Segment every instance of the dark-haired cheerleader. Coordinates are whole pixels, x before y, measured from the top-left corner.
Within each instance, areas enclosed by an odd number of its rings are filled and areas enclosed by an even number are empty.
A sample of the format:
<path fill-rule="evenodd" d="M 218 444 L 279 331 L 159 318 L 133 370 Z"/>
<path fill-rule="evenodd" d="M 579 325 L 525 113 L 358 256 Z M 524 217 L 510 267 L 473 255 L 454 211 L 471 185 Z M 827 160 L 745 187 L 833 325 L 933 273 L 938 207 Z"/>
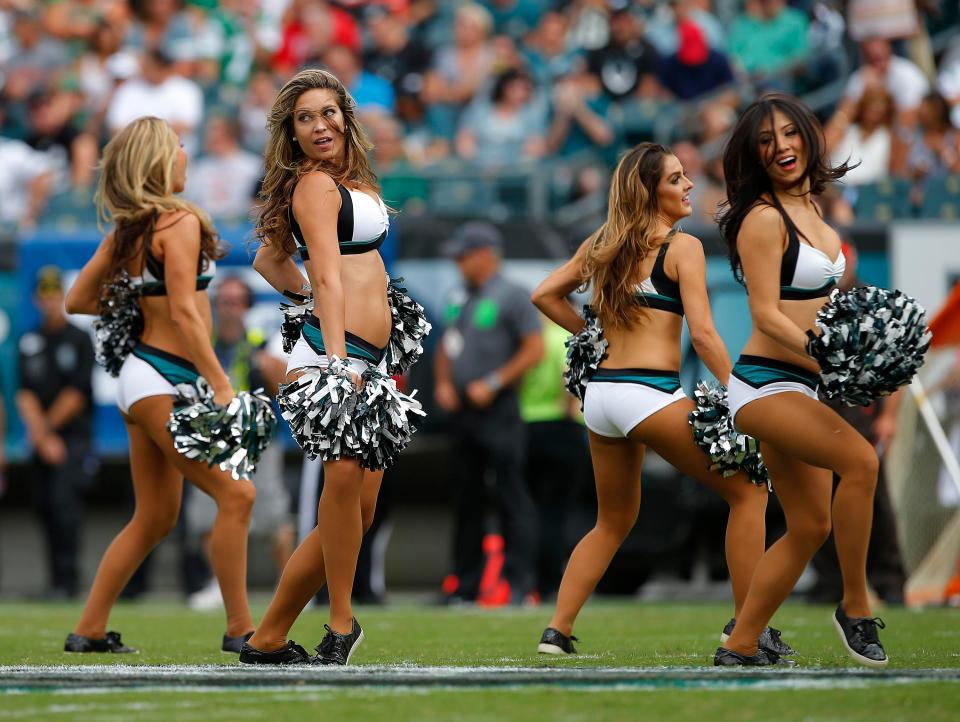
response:
<path fill-rule="evenodd" d="M 312 288 L 313 313 L 288 314 L 288 319 L 305 320 L 288 362 L 288 384 L 281 387 L 278 401 L 296 439 L 311 458 L 318 456 L 324 461 L 324 485 L 319 505 L 317 526 L 294 552 L 283 571 L 276 594 L 255 633 L 240 653 L 241 663 L 347 665 L 364 636 L 352 612 L 351 593 L 362 536 L 372 523 L 384 467 L 392 463 L 413 432 L 406 415 L 419 412 L 419 404 L 400 393 L 387 375 L 397 364 L 391 353 L 391 331 L 398 324 L 384 265 L 378 250 L 387 233 L 390 220 L 367 156 L 371 144 L 357 119 L 353 100 L 337 77 L 317 69 L 298 73 L 282 88 L 269 115 L 270 138 L 266 151 L 266 173 L 257 228 L 262 245 L 253 264 L 272 286 L 290 298 L 306 302 Z M 289 629 L 311 598 L 326 583 L 330 596 L 330 622 L 314 657 L 287 637 Z M 304 262 L 307 280 L 292 259 L 297 253 Z"/>
<path fill-rule="evenodd" d="M 834 168 L 827 165 L 821 127 L 809 108 L 790 96 L 771 94 L 752 104 L 741 117 L 723 154 L 728 203 L 719 222 L 735 275 L 746 283 L 753 330 L 728 384 L 730 410 L 738 430 L 760 440 L 762 454 L 786 518 L 787 531 L 761 558 L 733 633 L 715 655 L 716 665 L 768 665 L 778 660 L 756 644 L 757 637 L 795 585 L 809 560 L 829 535 L 832 520 L 844 589 L 842 601 L 832 620 L 849 655 L 866 666 L 884 666 L 888 660 L 876 633 L 882 622 L 871 617 L 866 582 L 866 560 L 878 464 L 874 448 L 833 410 L 818 400 L 819 365 L 808 353 L 808 332 L 845 267 L 839 236 L 823 219 L 814 200 L 830 181 L 841 178 L 849 168 L 846 164 Z M 831 508 L 832 472 L 841 477 Z"/>
<path fill-rule="evenodd" d="M 675 155 L 661 145 L 644 143 L 629 151 L 619 163 L 612 178 L 607 222 L 583 244 L 572 259 L 555 271 L 534 291 L 533 302 L 554 322 L 576 335 L 585 323 L 566 298 L 587 281 L 592 287 L 592 309 L 599 319 L 608 345 L 607 355 L 585 384 L 584 411 L 597 487 L 598 513 L 596 525 L 574 548 L 560 585 L 555 613 L 538 646 L 540 653 L 573 654 L 572 629 L 578 614 L 637 519 L 640 503 L 640 475 L 647 446 L 680 470 L 721 495 L 730 507 L 725 548 L 737 615 L 764 547 L 767 489 L 751 483 L 743 472 L 725 478 L 711 469 L 711 460 L 696 443 L 687 419 L 695 404 L 683 393 L 679 379 L 682 322 L 685 315 L 700 358 L 719 380 L 726 382 L 732 364 L 713 323 L 706 288 L 706 263 L 699 240 L 672 228 L 692 212 L 689 196 L 692 185 Z M 776 630 L 758 630 L 755 637 L 774 654 L 791 653 Z"/>
<path fill-rule="evenodd" d="M 147 117 L 132 122 L 106 145 L 97 195 L 100 212 L 115 226 L 80 273 L 65 302 L 70 313 L 98 314 L 106 311 L 118 318 L 142 311 L 143 328 L 106 338 L 98 337 L 98 358 L 118 379 L 118 402 L 130 441 L 130 458 L 136 504 L 133 518 L 115 538 L 103 556 L 81 618 L 65 642 L 65 652 L 135 652 L 105 627 L 113 604 L 146 555 L 177 525 L 184 477 L 211 496 L 218 506 L 210 541 L 212 565 L 222 593 L 227 614 L 227 628 L 221 649 L 236 653 L 253 628 L 246 595 L 247 535 L 256 492 L 251 482 L 179 453 L 168 428 L 179 384 L 194 385 L 201 376 L 212 391 L 214 402 L 225 406 L 235 398 L 234 391 L 211 346 L 212 314 L 206 290 L 221 252 L 213 225 L 201 210 L 174 195 L 184 188 L 187 158 L 173 129 L 162 119 Z M 123 299 L 118 295 L 102 298 L 102 288 L 121 289 L 128 278 L 132 280 Z"/>

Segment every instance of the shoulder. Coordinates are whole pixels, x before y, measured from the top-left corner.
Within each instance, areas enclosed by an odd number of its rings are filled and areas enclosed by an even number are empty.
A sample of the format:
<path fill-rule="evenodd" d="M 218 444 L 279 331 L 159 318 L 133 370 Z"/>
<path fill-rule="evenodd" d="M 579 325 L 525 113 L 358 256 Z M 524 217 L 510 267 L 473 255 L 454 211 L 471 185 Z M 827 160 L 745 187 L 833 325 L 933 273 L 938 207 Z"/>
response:
<path fill-rule="evenodd" d="M 745 216 L 740 229 L 741 235 L 746 234 L 753 236 L 765 236 L 780 243 L 785 231 L 785 224 L 780 212 L 776 207 L 762 203 L 758 203 Z"/>
<path fill-rule="evenodd" d="M 295 202 L 306 197 L 316 198 L 316 196 L 337 191 L 337 185 L 329 174 L 319 170 L 307 173 L 299 179 L 293 193 L 293 200 Z"/>
<path fill-rule="evenodd" d="M 688 233 L 678 231 L 670 241 L 670 249 L 672 253 L 681 256 L 687 256 L 694 255 L 702 257 L 704 254 L 702 242 L 696 237 Z"/>
<path fill-rule="evenodd" d="M 157 219 L 156 232 L 158 234 L 167 232 L 179 234 L 188 234 L 199 233 L 201 226 L 201 222 L 197 215 L 190 211 L 186 210 L 178 210 L 161 214 Z"/>

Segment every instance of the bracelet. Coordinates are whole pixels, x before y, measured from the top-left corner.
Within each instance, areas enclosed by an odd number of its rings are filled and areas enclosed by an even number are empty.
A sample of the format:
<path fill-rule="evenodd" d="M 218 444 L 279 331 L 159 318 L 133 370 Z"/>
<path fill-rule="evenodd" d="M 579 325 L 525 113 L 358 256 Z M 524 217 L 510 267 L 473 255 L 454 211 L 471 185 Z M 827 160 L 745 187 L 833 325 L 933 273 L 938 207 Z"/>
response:
<path fill-rule="evenodd" d="M 483 378 L 484 383 L 494 392 L 499 391 L 504 385 L 500 375 L 494 371 Z"/>

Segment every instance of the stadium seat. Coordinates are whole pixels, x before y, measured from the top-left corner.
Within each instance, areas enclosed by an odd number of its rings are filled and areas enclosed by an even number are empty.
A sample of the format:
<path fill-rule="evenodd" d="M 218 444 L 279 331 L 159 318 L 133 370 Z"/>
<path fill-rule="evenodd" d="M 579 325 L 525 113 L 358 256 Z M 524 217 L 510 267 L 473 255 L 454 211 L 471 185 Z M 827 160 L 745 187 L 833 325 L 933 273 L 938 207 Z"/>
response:
<path fill-rule="evenodd" d="M 90 194 L 86 192 L 79 192 L 72 190 L 68 190 L 51 195 L 41 218 L 42 223 L 54 225 L 62 230 L 71 230 L 81 226 L 97 225 L 97 210 Z"/>
<path fill-rule="evenodd" d="M 960 219 L 960 176 L 954 176 L 932 178 L 925 182 L 922 190 L 923 194 L 920 212 L 921 218 L 935 218 L 949 220 L 955 220 Z"/>
<path fill-rule="evenodd" d="M 858 187 L 855 208 L 856 217 L 861 220 L 869 220 L 885 222 L 898 218 L 908 218 L 912 216 L 912 209 L 910 197 L 911 185 L 909 181 L 898 179 L 893 179 L 871 184 L 866 184 Z"/>

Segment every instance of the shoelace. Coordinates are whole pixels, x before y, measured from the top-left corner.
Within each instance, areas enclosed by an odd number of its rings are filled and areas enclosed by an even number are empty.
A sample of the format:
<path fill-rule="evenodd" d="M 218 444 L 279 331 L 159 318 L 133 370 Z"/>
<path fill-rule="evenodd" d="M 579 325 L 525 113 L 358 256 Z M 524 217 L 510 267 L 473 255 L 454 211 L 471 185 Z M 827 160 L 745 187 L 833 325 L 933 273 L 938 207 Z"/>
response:
<path fill-rule="evenodd" d="M 850 626 L 861 636 L 865 643 L 872 644 L 879 644 L 877 628 L 885 629 L 885 624 L 881 618 L 877 617 L 875 618 L 862 618 Z"/>
<path fill-rule="evenodd" d="M 105 635 L 105 639 L 108 645 L 114 645 L 118 647 L 123 646 L 121 640 L 121 636 L 119 633 L 112 631 L 108 631 Z"/>
<path fill-rule="evenodd" d="M 327 633 L 316 649 L 319 654 L 324 657 L 330 657 L 335 656 L 339 658 L 345 659 L 345 635 L 341 635 L 335 632 L 325 623 L 324 627 Z"/>
<path fill-rule="evenodd" d="M 288 648 L 295 651 L 300 654 L 304 657 L 309 657 L 309 656 L 305 649 L 300 645 L 292 641 L 288 641 Z"/>

